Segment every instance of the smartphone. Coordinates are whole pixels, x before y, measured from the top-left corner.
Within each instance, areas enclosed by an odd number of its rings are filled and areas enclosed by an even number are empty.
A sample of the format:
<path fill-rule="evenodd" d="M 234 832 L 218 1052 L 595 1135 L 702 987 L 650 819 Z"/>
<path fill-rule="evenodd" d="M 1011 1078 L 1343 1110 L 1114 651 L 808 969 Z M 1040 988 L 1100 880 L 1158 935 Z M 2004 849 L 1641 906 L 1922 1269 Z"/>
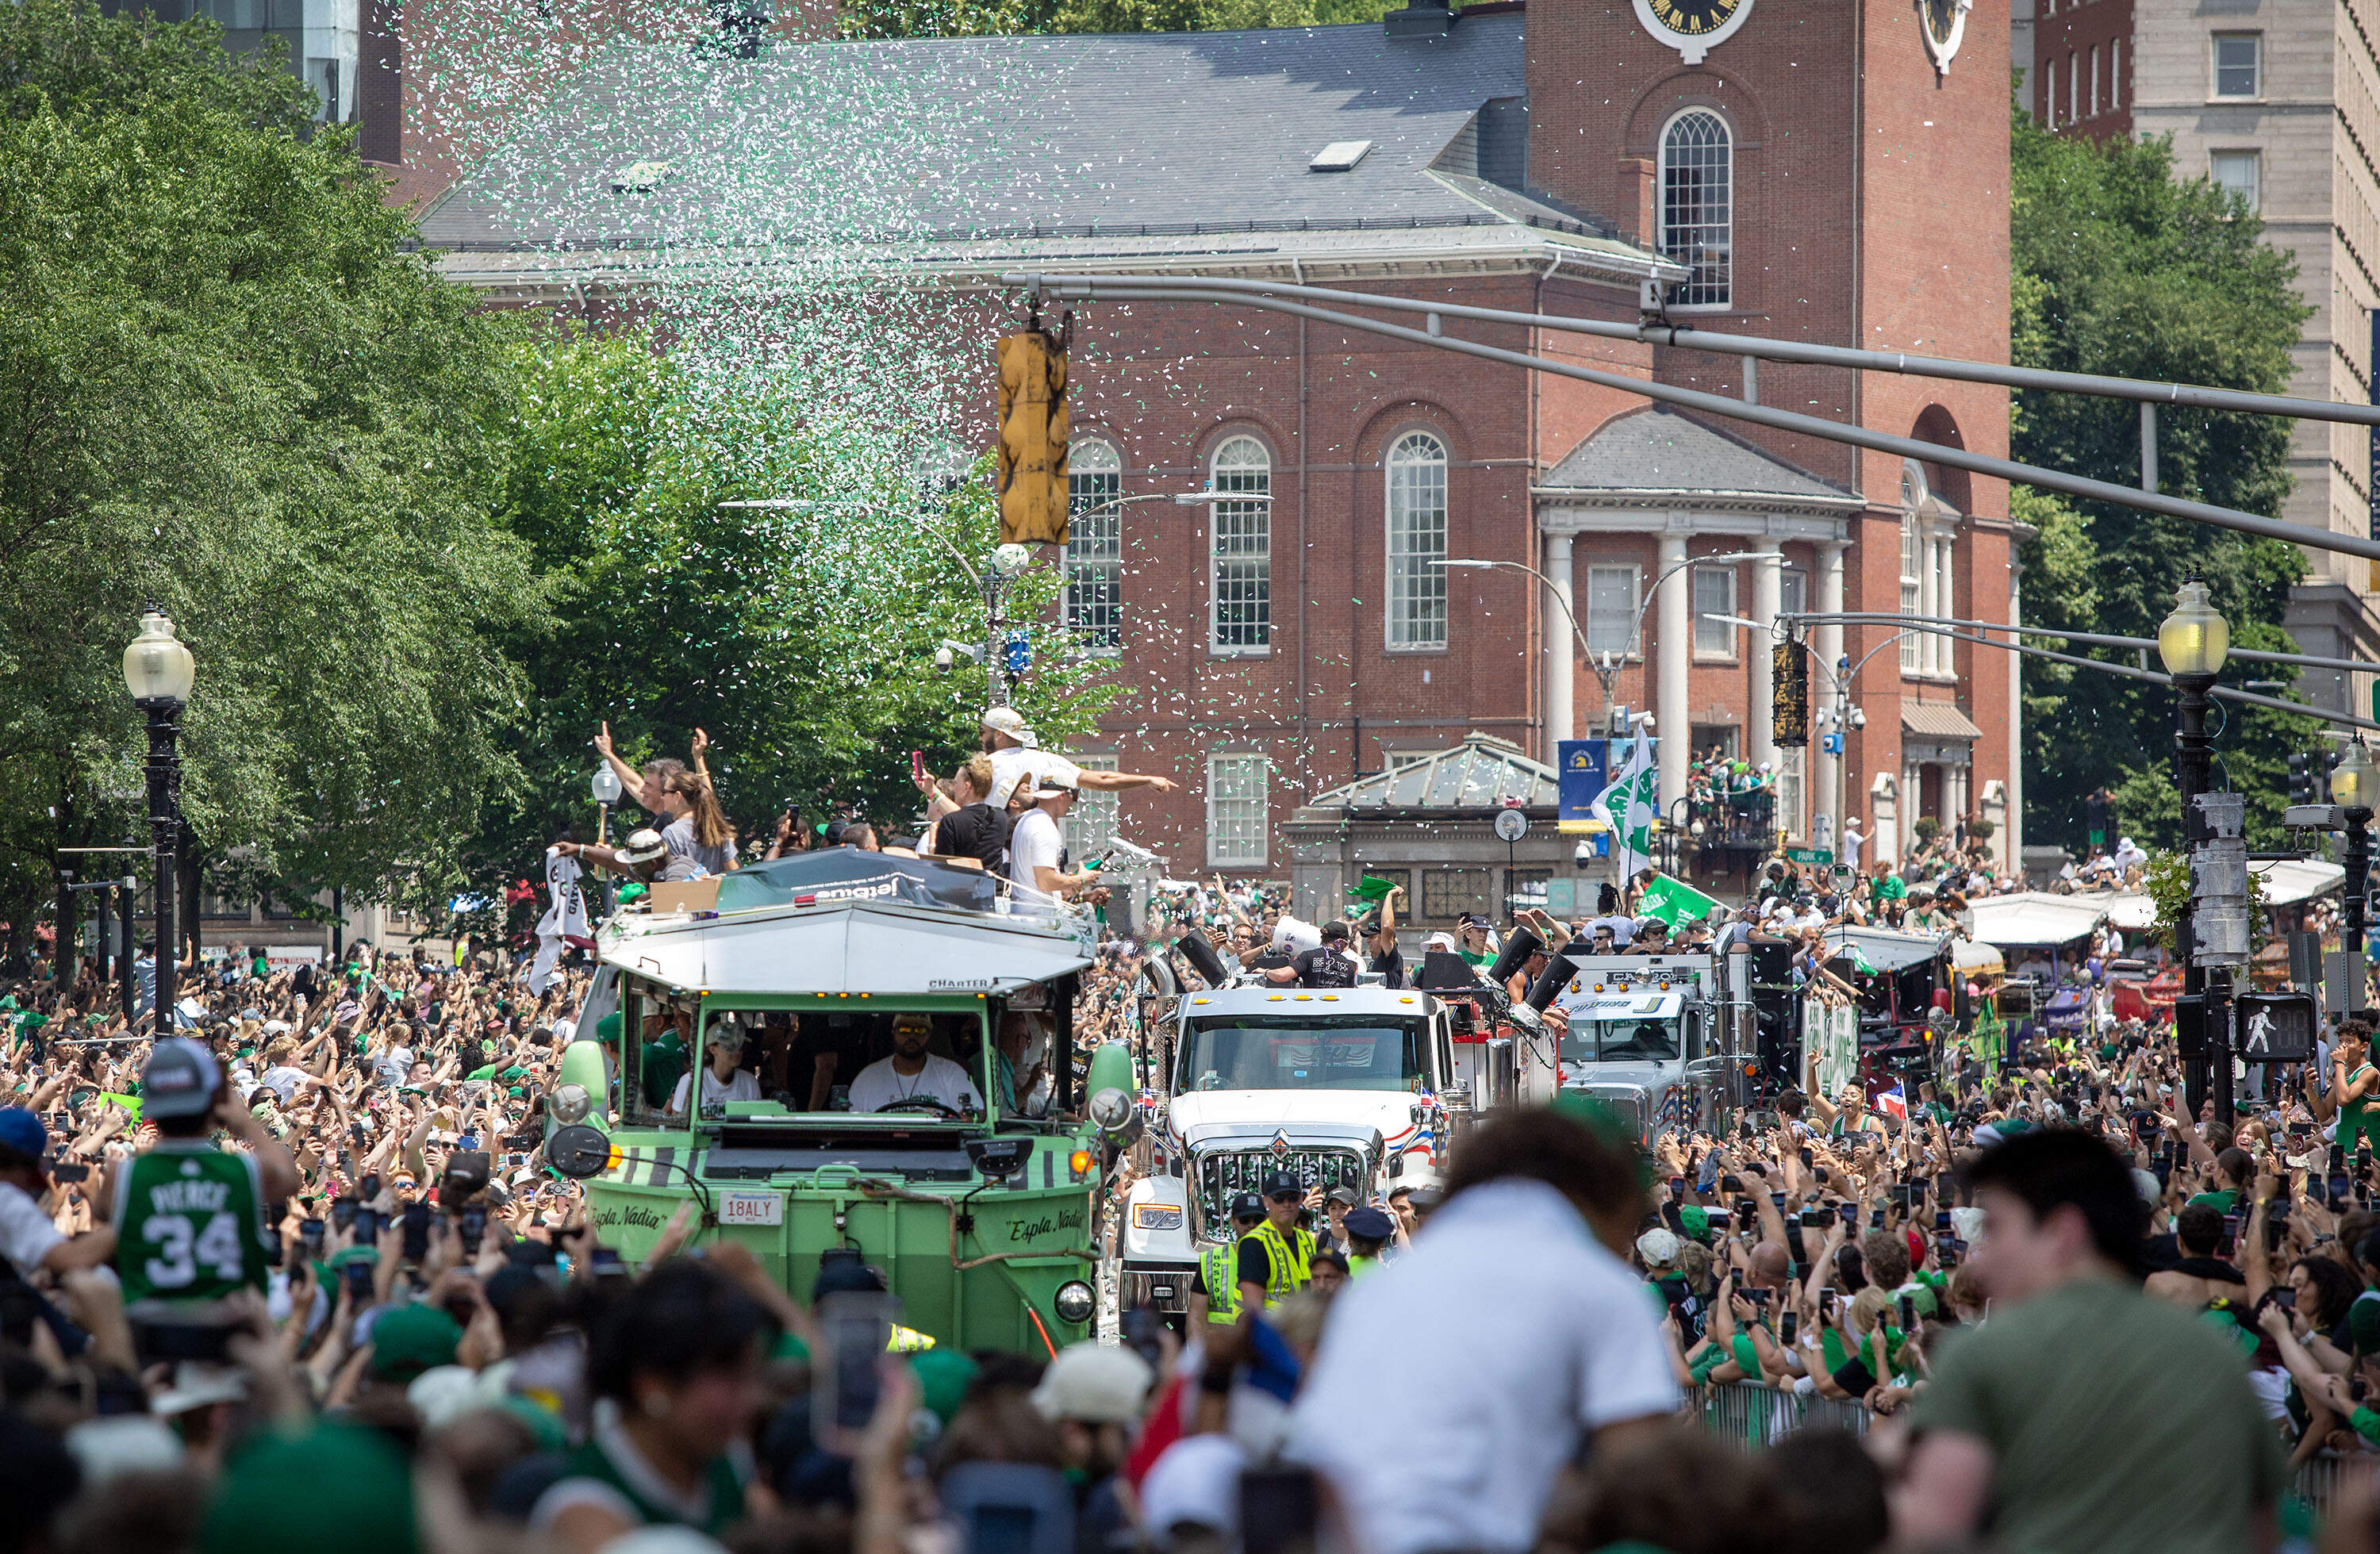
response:
<path fill-rule="evenodd" d="M 318 1219 L 309 1219 L 301 1221 L 298 1228 L 299 1242 L 309 1258 L 320 1258 L 325 1236 L 325 1223 Z"/>
<path fill-rule="evenodd" d="M 1888 1207 L 1880 1203 L 1872 1208 L 1870 1219 L 1870 1229 L 1880 1230 L 1885 1228 L 1888 1217 Z"/>
<path fill-rule="evenodd" d="M 1800 1147 L 1799 1152 L 1800 1161 L 1805 1170 L 1814 1167 L 1814 1153 L 1812 1148 L 1806 1145 Z"/>
<path fill-rule="evenodd" d="M 1780 1212 L 1784 1209 L 1786 1195 L 1781 1192 L 1771 1192 L 1770 1196 L 1772 1206 Z"/>
<path fill-rule="evenodd" d="M 2270 1293 L 2270 1297 L 2274 1303 L 2285 1309 L 2295 1310 L 2296 1290 L 2284 1286 L 2275 1286 Z"/>
<path fill-rule="evenodd" d="M 1756 1308 L 1765 1308 L 1771 1295 L 1772 1292 L 1766 1288 L 1753 1287 L 1742 1292 Z"/>
<path fill-rule="evenodd" d="M 380 1215 L 374 1210 L 358 1206 L 354 1212 L 353 1222 L 355 1232 L 354 1245 L 375 1245 L 382 1228 Z"/>
<path fill-rule="evenodd" d="M 2350 1196 L 2352 1185 L 2350 1179 L 2343 1172 L 2334 1171 L 2326 1179 L 2327 1201 L 2334 1206 L 2345 1205 Z"/>
<path fill-rule="evenodd" d="M 1304 1467 L 1244 1468 L 1240 1477 L 1240 1522 L 1244 1554 L 1314 1554 L 1318 1539 L 1318 1489 L 1313 1471 Z"/>
<path fill-rule="evenodd" d="M 1913 1305 L 1913 1297 L 1906 1293 L 1899 1297 L 1899 1311 L 1901 1329 L 1904 1334 L 1915 1330 L 1916 1319 Z"/>
<path fill-rule="evenodd" d="M 331 1225 L 334 1230 L 344 1232 L 353 1225 L 358 1206 L 354 1199 L 343 1197 L 334 1200 L 331 1208 Z"/>
<path fill-rule="evenodd" d="M 814 1429 L 821 1442 L 865 1430 L 875 1414 L 881 1392 L 881 1372 L 893 1318 L 894 1302 L 891 1295 L 871 1292 L 846 1292 L 830 1295 L 819 1305 L 819 1318 L 826 1363 L 813 1367 Z"/>
<path fill-rule="evenodd" d="M 1669 1179 L 1669 1189 L 1671 1201 L 1682 1203 L 1686 1195 L 1686 1179 L 1682 1176 L 1673 1176 Z"/>
<path fill-rule="evenodd" d="M 2335 1174 L 2345 1172 L 2345 1147 L 2335 1143 L 2330 1147 L 2328 1169 L 2331 1173 Z"/>
<path fill-rule="evenodd" d="M 88 1180 L 91 1173 L 88 1163 L 59 1160 L 52 1163 L 49 1174 L 55 1183 L 79 1183 Z"/>
<path fill-rule="evenodd" d="M 1146 1306 L 1136 1306 L 1123 1315 L 1120 1332 L 1123 1345 L 1137 1353 L 1150 1366 L 1153 1373 L 1161 1374 L 1163 1347 L 1160 1337 L 1164 1319 L 1154 1310 Z"/>
<path fill-rule="evenodd" d="M 352 1304 L 359 1305 L 369 1301 L 372 1293 L 374 1270 L 372 1263 L 358 1257 L 345 1265 L 343 1278 Z"/>
<path fill-rule="evenodd" d="M 921 784 L 927 776 L 922 758 L 922 751 L 913 749 L 911 753 L 913 780 Z"/>
<path fill-rule="evenodd" d="M 1949 1232 L 1953 1227 L 1951 1213 L 1948 1208 L 1937 1209 L 1935 1220 L 1935 1229 L 1937 1234 Z"/>
<path fill-rule="evenodd" d="M 598 1244 L 589 1257 L 589 1271 L 597 1277 L 627 1275 L 630 1271 L 617 1249 Z M 484 1209 L 480 1213 L 484 1221 Z"/>
<path fill-rule="evenodd" d="M 1782 1314 L 1779 1324 L 1779 1338 L 1780 1343 L 1789 1348 L 1794 1344 L 1797 1337 L 1798 1313 L 1789 1309 Z"/>
<path fill-rule="evenodd" d="M 416 1202 L 406 1206 L 401 1214 L 403 1228 L 403 1257 L 407 1262 L 418 1265 L 428 1257 L 429 1250 L 430 1208 L 426 1203 Z"/>
<path fill-rule="evenodd" d="M 360 1201 L 368 1204 L 377 1198 L 382 1189 L 382 1179 L 378 1173 L 365 1175 L 359 1185 L 358 1196 Z"/>
<path fill-rule="evenodd" d="M 1740 1224 L 1747 1229 L 1755 1225 L 1757 1220 L 1756 1205 L 1749 1199 L 1742 1199 L 1737 1204 L 1737 1219 Z"/>
<path fill-rule="evenodd" d="M 1936 1194 L 1937 1203 L 1947 1205 L 1951 1201 L 1955 1194 L 1956 1179 L 1954 1174 L 1946 1172 L 1936 1177 Z"/>
<path fill-rule="evenodd" d="M 1805 1228 L 1815 1228 L 1821 1224 L 1821 1210 L 1815 1207 L 1805 1207 L 1799 1213 L 1799 1222 Z"/>

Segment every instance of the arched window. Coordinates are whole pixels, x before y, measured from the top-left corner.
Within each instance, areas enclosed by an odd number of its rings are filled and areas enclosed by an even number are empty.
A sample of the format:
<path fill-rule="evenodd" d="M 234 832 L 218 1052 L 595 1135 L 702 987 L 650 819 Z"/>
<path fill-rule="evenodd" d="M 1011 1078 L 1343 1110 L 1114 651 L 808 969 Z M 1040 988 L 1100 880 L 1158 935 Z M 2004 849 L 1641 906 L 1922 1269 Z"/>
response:
<path fill-rule="evenodd" d="M 1262 502 L 1217 502 L 1210 506 L 1211 650 L 1223 653 L 1269 651 L 1270 637 L 1269 505 Z M 1260 442 L 1241 435 L 1228 440 L 1215 452 L 1210 464 L 1212 490 L 1269 494 L 1269 455 Z"/>
<path fill-rule="evenodd" d="M 1914 462 L 1905 462 L 1901 477 L 1900 505 L 1900 613 L 1909 617 L 1923 613 L 1921 600 L 1925 570 L 1921 532 L 1921 509 L 1927 494 L 1923 471 Z M 1925 661 L 1925 634 L 1911 632 L 1901 637 L 1899 652 L 1900 665 L 1904 672 L 1919 672 Z"/>
<path fill-rule="evenodd" d="M 1727 306 L 1730 301 L 1731 264 L 1731 134 L 1724 119 L 1709 109 L 1687 109 L 1670 121 L 1662 137 L 1660 161 L 1661 215 L 1660 246 L 1663 255 L 1690 268 L 1693 273 L 1671 292 L 1670 300 L 1680 306 Z"/>
<path fill-rule="evenodd" d="M 1070 524 L 1066 552 L 1067 580 L 1063 605 L 1065 625 L 1087 647 L 1108 651 L 1121 648 L 1122 509 L 1113 504 L 1121 487 L 1121 459 L 1115 445 L 1100 439 L 1073 443 L 1069 453 Z"/>
<path fill-rule="evenodd" d="M 1386 460 L 1388 588 L 1388 646 L 1400 649 L 1445 647 L 1448 639 L 1444 558 L 1447 545 L 1447 455 L 1445 445 L 1427 432 L 1411 432 L 1396 440 Z"/>

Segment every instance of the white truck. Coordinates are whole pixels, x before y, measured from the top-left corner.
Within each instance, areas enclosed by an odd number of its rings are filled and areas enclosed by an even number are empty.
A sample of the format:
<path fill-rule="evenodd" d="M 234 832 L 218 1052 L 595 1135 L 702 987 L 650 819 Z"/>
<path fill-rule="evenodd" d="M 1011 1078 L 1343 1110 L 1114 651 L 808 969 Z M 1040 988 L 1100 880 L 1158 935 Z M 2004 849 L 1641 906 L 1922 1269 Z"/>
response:
<path fill-rule="evenodd" d="M 1238 1193 L 1260 1190 L 1266 1175 L 1286 1170 L 1309 1187 L 1348 1186 L 1368 1203 L 1397 1185 L 1436 1184 L 1445 1142 L 1478 1111 L 1512 1098 L 1518 1065 L 1509 1049 L 1457 1055 L 1457 1023 L 1449 1002 L 1427 991 L 1373 987 L 1330 990 L 1258 984 L 1188 993 L 1180 997 L 1163 1077 L 1163 1123 L 1151 1130 L 1150 1171 L 1133 1183 L 1123 1206 L 1118 1243 L 1120 1306 L 1185 1312 L 1199 1251 L 1230 1239 L 1229 1203 Z"/>
<path fill-rule="evenodd" d="M 1666 1127 L 1715 1127 L 1725 1108 L 1742 1103 L 1743 1064 L 1755 1047 L 1748 956 L 1700 954 L 1580 956 L 1571 960 L 1571 976 L 1553 1001 L 1566 1018 L 1556 1058 L 1560 1087 L 1605 1101 L 1648 1141 Z"/>

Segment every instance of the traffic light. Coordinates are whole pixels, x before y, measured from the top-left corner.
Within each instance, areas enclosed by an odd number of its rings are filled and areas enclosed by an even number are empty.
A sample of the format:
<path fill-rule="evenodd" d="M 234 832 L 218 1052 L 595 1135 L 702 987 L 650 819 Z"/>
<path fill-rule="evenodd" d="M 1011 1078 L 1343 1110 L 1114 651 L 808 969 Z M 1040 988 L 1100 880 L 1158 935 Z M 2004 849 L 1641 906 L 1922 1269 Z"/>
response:
<path fill-rule="evenodd" d="M 1804 747 L 1808 744 L 1809 698 L 1807 647 L 1799 639 L 1788 638 L 1773 647 L 1772 742 L 1779 747 Z"/>
<path fill-rule="evenodd" d="M 2315 784 L 2310 757 L 2301 751 L 2289 755 L 2287 761 L 2288 771 L 2287 787 L 2289 806 L 2311 805 L 2319 802 L 2315 795 Z"/>
<path fill-rule="evenodd" d="M 1065 543 L 1068 536 L 1069 499 L 1068 467 L 1067 363 L 1064 345 L 1035 325 L 1001 338 L 998 346 L 999 385 L 999 463 L 997 481 L 1001 543 Z"/>

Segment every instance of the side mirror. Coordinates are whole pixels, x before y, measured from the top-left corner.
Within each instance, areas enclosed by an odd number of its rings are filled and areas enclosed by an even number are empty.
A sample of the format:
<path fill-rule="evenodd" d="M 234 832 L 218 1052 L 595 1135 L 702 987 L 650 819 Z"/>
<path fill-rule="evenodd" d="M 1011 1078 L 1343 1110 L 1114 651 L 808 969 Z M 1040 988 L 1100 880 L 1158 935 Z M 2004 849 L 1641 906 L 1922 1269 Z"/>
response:
<path fill-rule="evenodd" d="M 1696 1059 L 1685 1064 L 1684 1077 L 1691 1085 L 1716 1085 L 1725 1082 L 1732 1061 L 1723 1056 Z"/>
<path fill-rule="evenodd" d="M 1104 1134 L 1120 1138 L 1128 1138 L 1138 1132 L 1139 1114 L 1133 1096 L 1123 1088 L 1111 1087 L 1099 1090 L 1091 1096 L 1087 1106 L 1087 1114 L 1089 1121 Z"/>
<path fill-rule="evenodd" d="M 547 1140 L 544 1148 L 546 1162 L 564 1176 L 578 1180 L 589 1179 L 605 1170 L 613 1155 L 612 1142 L 601 1130 L 580 1123 L 558 1128 Z"/>

